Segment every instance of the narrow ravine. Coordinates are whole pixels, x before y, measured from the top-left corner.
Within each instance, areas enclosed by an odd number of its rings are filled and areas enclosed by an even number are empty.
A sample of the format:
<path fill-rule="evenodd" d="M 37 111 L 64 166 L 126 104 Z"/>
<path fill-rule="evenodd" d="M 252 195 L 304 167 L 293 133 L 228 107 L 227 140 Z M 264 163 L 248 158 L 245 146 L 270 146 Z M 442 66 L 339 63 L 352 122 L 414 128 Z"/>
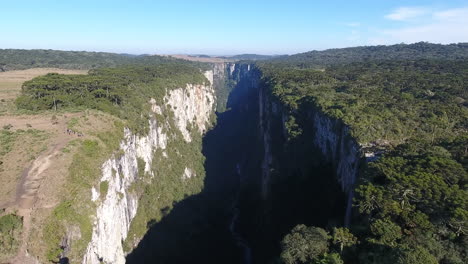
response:
<path fill-rule="evenodd" d="M 262 97 L 262 87 L 258 70 L 246 64 L 229 69 L 229 80 L 234 83 L 227 99 L 226 111 L 217 113 L 217 124 L 203 136 L 203 147 L 202 152 L 206 159 L 204 165 L 206 173 L 203 191 L 199 194 L 188 197 L 174 205 L 174 209 L 158 223 L 152 226 L 136 249 L 127 256 L 127 263 L 230 263 L 234 264 L 269 263 L 276 262 L 281 252 L 280 241 L 295 226 L 299 224 L 324 227 L 331 224 L 341 223 L 345 213 L 346 203 L 342 192 L 334 174 L 332 164 L 323 159 L 313 142 L 315 132 L 310 124 L 304 127 L 304 133 L 293 141 L 286 142 L 283 125 L 285 113 L 266 96 Z M 262 163 L 266 150 L 271 150 L 270 154 L 274 162 L 263 168 Z M 272 175 L 271 179 L 262 177 L 267 169 Z"/>
<path fill-rule="evenodd" d="M 239 231 L 239 224 L 240 210 L 238 205 L 239 201 L 240 189 L 239 189 L 234 197 L 231 212 L 232 210 L 232 217 L 229 225 L 229 229 L 233 239 L 240 250 L 242 255 L 240 264 L 252 264 L 252 250 L 249 245 L 246 239 L 242 235 Z M 240 184 L 242 180 L 242 173 L 241 165 L 238 163 L 236 166 L 236 171 L 239 178 Z"/>
<path fill-rule="evenodd" d="M 252 147 L 257 140 L 256 128 L 258 124 L 256 90 L 252 89 L 248 79 L 244 79 L 230 90 L 227 102 L 227 111 L 217 113 L 216 125 L 204 135 L 202 152 L 205 157 L 204 167 L 206 174 L 204 181 L 204 187 L 201 193 L 190 196 L 174 204 L 170 212 L 159 222 L 152 225 L 137 247 L 127 256 L 127 263 L 230 263 L 234 264 L 243 263 L 252 263 L 252 252 L 247 240 L 242 235 L 240 224 L 241 212 L 239 205 L 239 198 L 241 197 L 242 179 L 252 175 L 251 169 L 258 164 L 250 160 Z"/>

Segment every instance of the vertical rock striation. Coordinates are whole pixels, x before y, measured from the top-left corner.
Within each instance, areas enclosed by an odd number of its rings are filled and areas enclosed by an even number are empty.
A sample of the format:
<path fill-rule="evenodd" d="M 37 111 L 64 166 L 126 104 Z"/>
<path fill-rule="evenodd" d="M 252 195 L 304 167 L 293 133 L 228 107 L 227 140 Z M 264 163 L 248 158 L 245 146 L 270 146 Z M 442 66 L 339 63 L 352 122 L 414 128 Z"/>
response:
<path fill-rule="evenodd" d="M 362 161 L 362 153 L 359 145 L 350 135 L 348 126 L 344 125 L 342 121 L 330 118 L 317 110 L 310 114 L 311 116 L 315 132 L 314 145 L 318 147 L 327 161 L 333 165 L 338 180 L 341 186 L 341 188 L 347 196 L 347 202 L 345 216 L 345 226 L 349 226 L 352 206 L 352 201 L 354 194 L 354 185 L 358 176 L 359 165 Z"/>
<path fill-rule="evenodd" d="M 189 127 L 195 125 L 198 129 L 199 133 L 203 133 L 206 131 L 211 115 L 213 112 L 213 106 L 215 102 L 215 97 L 214 92 L 211 86 L 187 84 L 186 89 L 177 89 L 169 91 L 168 95 L 164 98 L 167 105 L 171 106 L 172 110 L 174 113 L 176 125 L 182 134 L 186 142 L 191 142 Z M 210 75 L 212 81 L 212 75 Z"/>
<path fill-rule="evenodd" d="M 139 137 L 131 133 L 129 129 L 125 129 L 125 137 L 119 146 L 123 154 L 119 157 L 115 157 L 111 158 L 104 163 L 102 167 L 102 176 L 100 180 L 101 184 L 107 182 L 107 193 L 99 193 L 100 190 L 93 189 L 93 197 L 98 204 L 91 242 L 89 244 L 83 262 L 86 263 L 102 263 L 102 261 L 109 263 L 126 263 L 122 246 L 122 242 L 126 237 L 132 220 L 136 214 L 138 202 L 138 197 L 129 191 L 129 187 L 138 179 L 139 171 L 137 158 L 142 158 L 145 162 L 145 170 L 150 167 L 152 152 L 157 148 L 165 148 L 167 137 L 158 127 L 156 121 L 152 120 L 150 123 L 150 133 L 144 137 Z"/>
<path fill-rule="evenodd" d="M 213 71 L 209 71 L 204 74 L 210 83 L 204 84 L 188 84 L 183 88 L 174 89 L 166 92 L 164 99 L 165 105 L 158 106 L 155 99 L 150 100 L 152 115 L 149 121 L 149 133 L 144 136 L 135 135 L 128 129 L 124 129 L 124 138 L 120 144 L 120 155 L 115 155 L 106 161 L 102 166 L 102 176 L 99 183 L 109 186 L 105 188 L 92 188 L 91 192 L 92 200 L 96 203 L 97 207 L 92 236 L 83 259 L 83 263 L 95 264 L 104 263 L 110 263 L 121 264 L 125 263 L 125 254 L 121 243 L 126 239 L 131 223 L 137 212 L 139 197 L 130 190 L 130 186 L 137 181 L 141 173 L 147 173 L 154 176 L 151 170 L 153 163 L 153 157 L 155 150 L 160 149 L 165 150 L 168 141 L 175 137 L 176 133 L 168 126 L 169 122 L 158 122 L 154 116 L 161 115 L 168 110 L 173 112 L 174 123 L 186 142 L 191 142 L 189 127 L 200 133 L 204 133 L 207 129 L 214 109 L 216 97 L 213 87 Z M 195 176 L 190 168 L 186 168 L 184 176 L 188 179 Z M 144 172 L 139 171 L 138 160 L 144 161 Z M 151 179 L 157 181 L 157 177 Z"/>
<path fill-rule="evenodd" d="M 347 208 L 345 214 L 345 226 L 349 225 L 352 205 L 352 201 L 354 193 L 353 189 L 358 175 L 359 166 L 363 160 L 361 146 L 351 137 L 349 129 L 341 120 L 334 119 L 324 114 L 318 109 L 310 109 L 308 115 L 308 122 L 313 131 L 313 138 L 310 139 L 328 163 L 332 164 L 335 174 L 343 192 L 347 195 Z M 286 121 L 291 114 L 276 100 L 269 90 L 271 88 L 263 86 L 259 88 L 259 110 L 260 116 L 259 125 L 264 148 L 264 153 L 262 165 L 262 197 L 267 200 L 269 187 L 271 182 L 271 171 L 273 167 L 274 154 L 272 152 L 272 148 L 273 144 L 282 144 L 282 142 L 273 142 L 272 138 L 279 138 L 276 134 L 280 133 L 282 138 L 287 137 Z M 282 131 L 276 131 L 278 121 L 282 127 Z"/>

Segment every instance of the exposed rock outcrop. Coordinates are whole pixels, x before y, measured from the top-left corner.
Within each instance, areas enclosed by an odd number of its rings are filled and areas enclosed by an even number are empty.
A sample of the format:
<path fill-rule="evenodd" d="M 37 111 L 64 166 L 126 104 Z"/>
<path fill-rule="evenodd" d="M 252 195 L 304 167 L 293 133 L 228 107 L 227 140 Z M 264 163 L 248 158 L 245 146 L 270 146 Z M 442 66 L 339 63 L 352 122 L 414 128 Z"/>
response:
<path fill-rule="evenodd" d="M 349 226 L 350 216 L 351 218 L 352 201 L 354 194 L 354 185 L 358 176 L 359 165 L 362 161 L 362 155 L 359 144 L 351 137 L 348 126 L 344 125 L 342 121 L 330 118 L 317 110 L 311 113 L 311 116 L 315 132 L 314 143 L 320 150 L 328 162 L 332 163 L 335 170 L 335 173 L 343 191 L 347 194 L 347 202 L 345 216 L 345 226 Z"/>
<path fill-rule="evenodd" d="M 195 125 L 198 129 L 199 133 L 203 133 L 206 131 L 209 120 L 213 111 L 213 106 L 215 102 L 215 95 L 212 85 L 201 85 L 187 84 L 186 89 L 177 89 L 169 91 L 167 96 L 164 98 L 167 105 L 170 105 L 175 117 L 175 122 L 178 128 L 187 142 L 191 142 L 189 127 Z M 213 83 L 213 72 L 210 71 L 204 74 L 210 82 Z"/>
<path fill-rule="evenodd" d="M 152 176 L 153 157 L 155 150 L 160 149 L 165 150 L 168 141 L 172 139 L 174 134 L 167 122 L 159 122 L 153 117 L 149 121 L 149 133 L 144 136 L 134 135 L 127 127 L 124 132 L 124 138 L 120 144 L 120 154 L 108 159 L 102 166 L 102 176 L 99 182 L 107 184 L 106 193 L 102 194 L 98 188 L 93 188 L 91 192 L 92 200 L 96 202 L 97 208 L 91 241 L 89 243 L 82 262 L 91 264 L 108 263 L 125 264 L 125 255 L 122 245 L 128 234 L 131 222 L 137 212 L 139 197 L 130 190 L 131 185 L 137 181 L 140 174 L 138 163 L 139 158 L 144 161 L 144 172 Z M 213 71 L 209 71 L 204 74 L 210 83 L 204 84 L 188 84 L 183 88 L 168 90 L 164 99 L 165 105 L 159 106 L 153 98 L 150 102 L 153 116 L 160 115 L 167 111 L 173 111 L 174 123 L 181 133 L 185 141 L 191 142 L 189 127 L 196 129 L 200 133 L 205 132 L 209 124 L 214 108 L 216 99 L 213 88 Z M 183 177 L 189 179 L 196 175 L 187 167 Z M 172 115 L 166 115 L 168 119 Z"/>
<path fill-rule="evenodd" d="M 98 204 L 91 242 L 89 244 L 83 262 L 86 263 L 100 263 L 104 261 L 108 263 L 126 263 L 122 246 L 122 241 L 126 238 L 130 225 L 131 221 L 136 215 L 138 203 L 138 197 L 129 191 L 129 187 L 137 180 L 139 175 L 138 158 L 145 160 L 145 171 L 151 168 L 152 156 L 153 151 L 158 148 L 164 149 L 167 141 L 167 135 L 163 133 L 155 120 L 150 120 L 150 131 L 147 136 L 141 137 L 134 135 L 129 129 L 125 129 L 125 137 L 119 146 L 123 154 L 118 157 L 114 157 L 106 161 L 102 167 L 102 175 L 100 182 L 107 182 L 108 187 L 106 194 L 101 194 L 94 187 L 92 193 L 93 198 Z M 102 200 L 96 198 L 100 196 Z"/>
<path fill-rule="evenodd" d="M 360 164 L 364 161 L 361 146 L 354 140 L 350 134 L 349 127 L 344 124 L 341 120 L 334 119 L 328 116 L 317 109 L 311 109 L 308 114 L 309 123 L 313 131 L 313 138 L 310 139 L 328 163 L 332 164 L 336 176 L 342 190 L 347 195 L 347 208 L 345 214 L 345 225 L 349 225 L 352 205 L 352 200 L 354 193 L 353 189 L 357 178 Z M 264 155 L 262 165 L 262 197 L 267 200 L 269 187 L 271 180 L 271 171 L 273 164 L 274 155 L 271 150 L 273 133 L 282 133 L 283 137 L 287 137 L 286 122 L 290 113 L 276 101 L 274 100 L 267 87 L 259 87 L 259 101 L 260 121 L 259 125 L 264 148 Z M 275 122 L 281 122 L 282 131 L 272 131 L 272 125 L 273 120 L 278 120 Z"/>

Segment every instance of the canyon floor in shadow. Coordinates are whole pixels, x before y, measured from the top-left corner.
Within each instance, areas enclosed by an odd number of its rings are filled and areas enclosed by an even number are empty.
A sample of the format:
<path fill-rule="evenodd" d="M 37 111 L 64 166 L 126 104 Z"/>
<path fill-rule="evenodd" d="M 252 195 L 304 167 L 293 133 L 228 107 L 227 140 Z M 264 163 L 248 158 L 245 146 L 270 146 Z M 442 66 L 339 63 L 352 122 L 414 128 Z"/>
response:
<path fill-rule="evenodd" d="M 312 142 L 313 130 L 307 120 L 307 114 L 303 115 L 304 133 L 292 142 L 285 142 L 281 118 L 277 120 L 271 132 L 276 165 L 274 180 L 268 183 L 270 191 L 269 198 L 261 197 L 262 174 L 260 168 L 263 157 L 263 141 L 259 129 L 259 115 L 258 88 L 254 82 L 248 78 L 239 82 L 230 93 L 227 105 L 228 111 L 217 114 L 217 125 L 203 137 L 203 153 L 206 157 L 205 164 L 206 174 L 203 191 L 197 195 L 191 196 L 175 204 L 172 210 L 158 223 L 149 223 L 149 230 L 136 249 L 127 256 L 127 263 L 270 263 L 278 258 L 281 252 L 280 241 L 296 224 L 305 224 L 311 226 L 328 227 L 341 225 L 345 209 L 344 196 L 336 180 L 331 164 L 324 163 Z M 250 260 L 246 261 L 245 246 L 239 246 L 239 235 L 248 245 Z M 232 227 L 234 221 L 236 226 Z"/>
<path fill-rule="evenodd" d="M 242 253 L 231 233 L 230 226 L 233 215 L 232 205 L 236 202 L 240 181 L 238 170 L 239 164 L 247 164 L 250 147 L 253 141 L 257 141 L 255 130 L 257 122 L 255 103 L 256 98 L 248 98 L 246 89 L 240 87 L 234 89 L 229 96 L 228 105 L 230 110 L 217 114 L 217 125 L 205 135 L 203 141 L 203 153 L 206 157 L 205 166 L 206 173 L 204 189 L 201 193 L 187 198 L 175 204 L 172 210 L 158 223 L 149 223 L 149 230 L 137 247 L 127 257 L 127 263 L 241 263 Z"/>

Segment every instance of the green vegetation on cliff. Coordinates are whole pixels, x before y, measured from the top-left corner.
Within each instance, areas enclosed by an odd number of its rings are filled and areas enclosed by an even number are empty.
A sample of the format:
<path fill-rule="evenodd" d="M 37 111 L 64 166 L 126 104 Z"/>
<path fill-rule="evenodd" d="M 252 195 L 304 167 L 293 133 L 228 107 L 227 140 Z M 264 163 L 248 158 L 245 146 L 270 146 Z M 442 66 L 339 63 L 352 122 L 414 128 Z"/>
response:
<path fill-rule="evenodd" d="M 63 250 L 60 243 L 64 237 L 70 236 L 70 227 L 80 236 L 75 237 L 67 255 L 70 261 L 79 261 L 83 256 L 93 233 L 93 217 L 100 202 L 91 202 L 90 192 L 92 187 L 100 191 L 100 200 L 105 199 L 110 187 L 108 181 L 100 182 L 102 164 L 109 158 L 119 158 L 125 150 L 120 149 L 124 127 L 128 127 L 134 134 L 147 135 L 150 118 L 155 118 L 168 137 L 165 151 L 159 150 L 151 154 L 154 161 L 151 175 L 144 173 L 144 162 L 138 161 L 140 175 L 129 192 L 138 197 L 139 203 L 137 214 L 130 228 L 128 239 L 124 243 L 129 251 L 135 246 L 135 240 L 140 239 L 151 226 L 158 222 L 169 213 L 174 205 L 187 197 L 200 192 L 203 187 L 205 174 L 201 135 L 195 127 L 190 128 L 192 141 L 185 142 L 175 123 L 174 116 L 170 106 L 165 104 L 164 97 L 170 90 L 178 88 L 186 89 L 187 84 L 209 84 L 202 72 L 206 67 L 201 68 L 192 63 L 177 61 L 172 61 L 151 65 L 130 65 L 90 70 L 88 75 L 72 75 L 48 74 L 24 83 L 21 94 L 15 102 L 18 108 L 34 112 L 47 111 L 84 111 L 82 118 L 72 118 L 67 127 L 79 132 L 83 124 L 88 122 L 90 113 L 102 122 L 101 126 L 106 126 L 106 132 L 88 131 L 85 140 L 77 139 L 78 143 L 71 147 L 73 156 L 64 188 L 68 190 L 46 221 L 40 232 L 46 248 L 40 260 L 57 261 Z M 162 112 L 158 113 L 151 112 L 150 98 L 155 99 Z M 191 179 L 183 177 L 186 167 L 193 173 Z"/>
<path fill-rule="evenodd" d="M 331 117 L 343 120 L 345 124 L 351 127 L 352 136 L 360 142 L 365 143 L 380 139 L 401 142 L 409 138 L 423 138 L 429 141 L 434 142 L 449 135 L 456 136 L 460 134 L 466 129 L 468 117 L 467 100 L 468 95 L 464 82 L 468 77 L 468 61 L 445 61 L 419 60 L 417 61 L 391 61 L 355 63 L 344 66 L 329 67 L 322 71 L 310 69 L 296 69 L 277 67 L 266 64 L 263 68 L 265 82 L 271 89 L 272 94 L 292 111 L 297 111 L 301 106 L 304 110 L 314 106 Z"/>
<path fill-rule="evenodd" d="M 323 259 L 332 254 L 339 254 L 346 263 L 466 263 L 468 256 L 467 252 L 468 204 L 467 195 L 468 97 L 466 85 L 468 79 L 467 44 L 437 45 L 425 43 L 402 45 L 354 48 L 305 53 L 258 64 L 263 74 L 262 83 L 267 87 L 268 95 L 285 112 L 284 125 L 289 142 L 294 142 L 310 125 L 308 121 L 316 110 L 335 120 L 339 120 L 350 129 L 350 135 L 360 143 L 383 142 L 387 150 L 383 156 L 361 168 L 360 178 L 355 189 L 354 207 L 355 213 L 349 230 L 341 232 L 357 239 L 353 244 L 342 249 L 330 248 L 312 258 L 306 231 L 301 231 L 301 236 L 297 236 L 298 230 L 294 229 L 283 241 L 282 261 L 288 263 L 340 263 L 340 259 L 328 262 Z M 297 243 L 307 249 L 303 253 L 298 246 L 293 250 L 287 245 Z M 292 252 L 304 257 L 291 261 Z M 330 232 L 332 225 L 326 227 Z"/>
<path fill-rule="evenodd" d="M 468 182 L 468 174 L 461 164 L 456 161 L 447 149 L 440 146 L 423 144 L 419 142 L 408 142 L 391 151 L 376 161 L 370 163 L 362 176 L 361 181 L 356 190 L 357 195 L 355 199 L 356 208 L 360 214 L 359 220 L 355 221 L 354 229 L 361 241 L 359 263 L 393 263 L 398 260 L 405 260 L 399 263 L 455 263 L 466 263 L 467 258 L 466 249 L 468 245 L 466 237 L 468 229 L 468 204 L 466 187 Z M 415 257 L 407 254 L 425 254 L 414 261 L 408 261 Z"/>

